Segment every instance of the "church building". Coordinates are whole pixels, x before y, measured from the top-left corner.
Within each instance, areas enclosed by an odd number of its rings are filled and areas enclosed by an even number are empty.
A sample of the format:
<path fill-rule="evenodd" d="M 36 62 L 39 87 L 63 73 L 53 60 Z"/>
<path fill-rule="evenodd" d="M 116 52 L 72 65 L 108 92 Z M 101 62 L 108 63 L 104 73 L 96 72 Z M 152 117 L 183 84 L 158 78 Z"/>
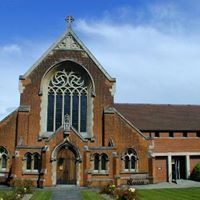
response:
<path fill-rule="evenodd" d="M 39 183 L 45 186 L 54 186 L 58 184 L 71 184 L 79 186 L 98 186 L 113 183 L 117 185 L 127 184 L 130 178 L 151 183 L 176 181 L 180 179 L 189 179 L 194 167 L 200 160 L 200 106 L 194 105 L 178 105 L 130 104 L 114 102 L 116 79 L 110 76 L 103 67 L 72 30 L 71 24 L 73 17 L 67 17 L 68 27 L 66 31 L 41 57 L 24 75 L 19 76 L 20 106 L 0 122 L 0 183 L 17 178 L 33 180 L 35 184 Z"/>

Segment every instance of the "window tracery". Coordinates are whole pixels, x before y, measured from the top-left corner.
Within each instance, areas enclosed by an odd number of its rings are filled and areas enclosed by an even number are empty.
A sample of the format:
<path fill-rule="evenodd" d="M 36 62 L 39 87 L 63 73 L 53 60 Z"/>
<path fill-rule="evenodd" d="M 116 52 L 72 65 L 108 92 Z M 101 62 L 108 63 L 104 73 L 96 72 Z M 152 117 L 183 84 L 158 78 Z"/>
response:
<path fill-rule="evenodd" d="M 79 132 L 86 132 L 87 126 L 87 118 L 88 84 L 87 82 L 79 73 L 71 71 L 67 71 L 64 69 L 61 71 L 57 71 L 50 80 L 48 87 L 48 98 L 47 121 L 47 131 L 51 132 L 57 130 L 60 126 L 64 124 L 64 120 L 66 115 L 70 115 L 70 124 Z"/>
<path fill-rule="evenodd" d="M 135 171 L 136 171 L 137 153 L 136 155 L 136 153 L 133 149 L 129 148 L 127 148 L 122 157 L 122 159 L 124 162 L 124 171 L 130 172 Z"/>
<path fill-rule="evenodd" d="M 0 146 L 0 170 L 6 170 L 7 169 L 8 161 L 8 152 L 4 147 Z"/>

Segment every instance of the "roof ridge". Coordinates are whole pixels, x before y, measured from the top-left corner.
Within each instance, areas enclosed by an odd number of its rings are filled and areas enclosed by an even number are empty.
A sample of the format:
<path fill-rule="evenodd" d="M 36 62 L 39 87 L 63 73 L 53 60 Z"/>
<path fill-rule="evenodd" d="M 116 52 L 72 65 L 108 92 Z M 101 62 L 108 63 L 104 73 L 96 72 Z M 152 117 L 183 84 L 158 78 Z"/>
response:
<path fill-rule="evenodd" d="M 200 104 L 172 104 L 158 103 L 159 104 L 153 103 L 114 103 L 114 105 L 118 105 L 116 104 L 121 105 L 141 105 L 142 107 L 142 105 L 157 106 L 198 106 L 199 108 Z"/>

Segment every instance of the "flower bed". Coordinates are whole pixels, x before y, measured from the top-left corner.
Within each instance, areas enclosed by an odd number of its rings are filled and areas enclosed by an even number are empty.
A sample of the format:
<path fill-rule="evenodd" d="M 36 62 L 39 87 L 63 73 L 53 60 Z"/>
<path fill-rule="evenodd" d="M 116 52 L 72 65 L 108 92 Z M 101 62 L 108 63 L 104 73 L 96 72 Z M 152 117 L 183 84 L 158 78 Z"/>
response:
<path fill-rule="evenodd" d="M 120 200 L 139 200 L 139 197 L 137 192 L 135 188 L 119 188 L 117 187 L 113 184 L 108 184 L 108 185 L 102 188 L 101 193 L 104 194 L 110 195 L 113 199 Z"/>

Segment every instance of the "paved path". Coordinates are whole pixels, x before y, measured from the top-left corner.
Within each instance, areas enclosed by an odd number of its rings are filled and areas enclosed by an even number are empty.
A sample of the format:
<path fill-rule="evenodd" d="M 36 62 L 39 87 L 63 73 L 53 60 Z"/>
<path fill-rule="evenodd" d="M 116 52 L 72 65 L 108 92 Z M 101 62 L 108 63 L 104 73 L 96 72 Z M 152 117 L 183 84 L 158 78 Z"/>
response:
<path fill-rule="evenodd" d="M 155 184 L 142 185 L 132 186 L 130 187 L 141 189 L 154 189 L 169 188 L 185 188 L 196 187 L 200 187 L 200 182 L 198 182 L 190 180 L 180 180 L 176 183 L 172 183 L 166 182 Z"/>
<path fill-rule="evenodd" d="M 59 185 L 55 187 L 51 187 L 53 188 L 51 189 L 53 192 L 53 196 L 52 200 L 82 200 L 80 193 L 80 191 L 84 189 L 84 188 L 79 187 L 75 186 L 65 186 Z"/>

